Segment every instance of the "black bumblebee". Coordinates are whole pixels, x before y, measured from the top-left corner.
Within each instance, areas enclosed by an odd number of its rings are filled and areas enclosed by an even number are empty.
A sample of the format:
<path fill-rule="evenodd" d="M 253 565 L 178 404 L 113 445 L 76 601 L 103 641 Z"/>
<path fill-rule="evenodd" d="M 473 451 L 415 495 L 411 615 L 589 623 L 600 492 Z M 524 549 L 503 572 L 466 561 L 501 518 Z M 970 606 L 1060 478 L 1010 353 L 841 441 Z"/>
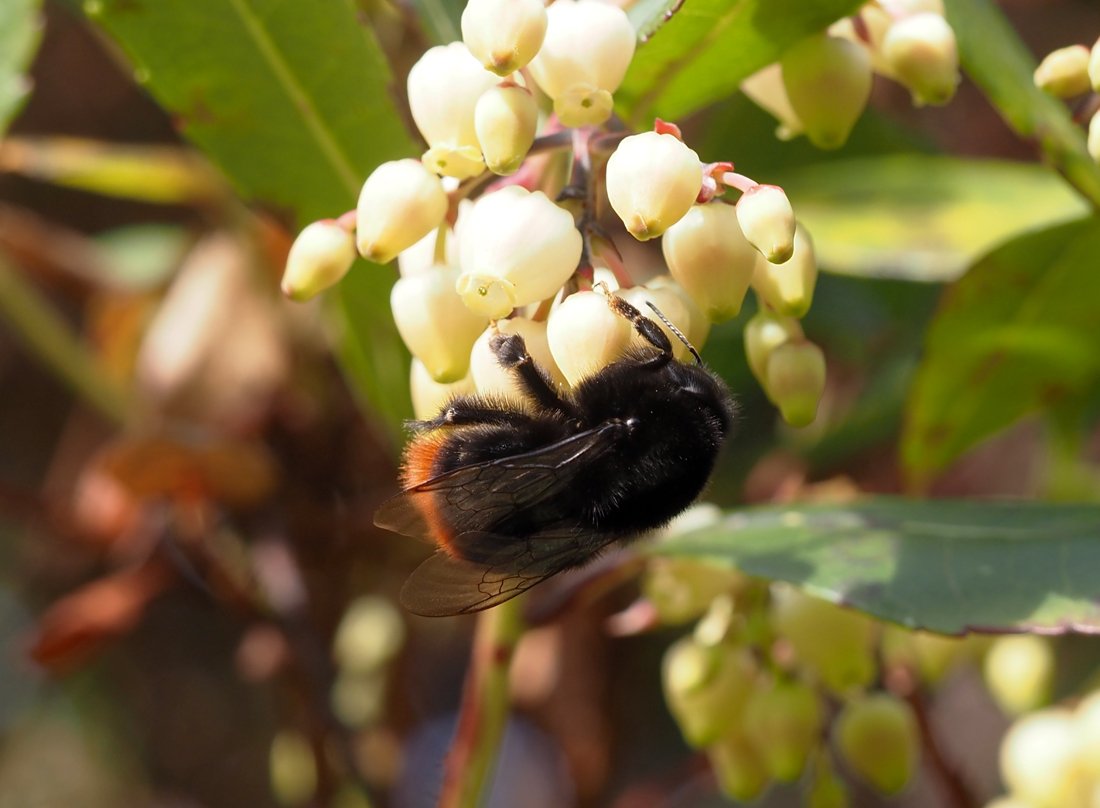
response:
<path fill-rule="evenodd" d="M 723 381 L 705 367 L 689 344 L 697 364 L 687 365 L 674 359 L 670 341 L 659 326 L 621 298 L 608 294 L 609 306 L 631 323 L 647 344 L 580 382 L 568 395 L 559 394 L 517 335 L 497 335 L 490 344 L 501 365 L 516 375 L 528 400 L 526 406 L 482 396 L 457 396 L 432 420 L 413 423 L 416 434 L 403 455 L 402 492 L 384 503 L 374 517 L 377 526 L 434 542 L 439 550 L 414 571 L 402 589 L 401 601 L 409 611 L 426 616 L 465 614 L 492 607 L 517 595 L 553 575 L 588 562 L 612 542 L 630 540 L 664 524 L 688 507 L 704 488 L 734 417 L 734 405 Z"/>

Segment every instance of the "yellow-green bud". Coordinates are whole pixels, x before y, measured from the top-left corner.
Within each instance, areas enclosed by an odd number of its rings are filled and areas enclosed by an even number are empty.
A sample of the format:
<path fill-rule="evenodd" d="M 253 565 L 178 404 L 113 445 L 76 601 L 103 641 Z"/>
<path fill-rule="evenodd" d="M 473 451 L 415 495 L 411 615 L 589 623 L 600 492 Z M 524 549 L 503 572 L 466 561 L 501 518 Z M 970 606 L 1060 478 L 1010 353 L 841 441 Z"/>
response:
<path fill-rule="evenodd" d="M 994 698 L 1005 712 L 1012 715 L 1024 713 L 1044 704 L 1049 700 L 1055 671 L 1055 657 L 1048 640 L 1034 635 L 1017 635 L 998 638 L 987 652 L 983 671 L 986 684 Z"/>
<path fill-rule="evenodd" d="M 343 672 L 354 674 L 372 673 L 380 669 L 403 645 L 405 634 L 405 627 L 401 616 L 388 600 L 374 596 L 361 596 L 353 601 L 345 612 L 338 626 L 333 644 L 333 654 L 336 662 Z"/>
<path fill-rule="evenodd" d="M 834 735 L 839 750 L 851 768 L 876 790 L 887 795 L 899 793 L 907 784 L 916 768 L 919 750 L 919 733 L 916 720 L 908 704 L 889 694 L 879 693 L 853 700 L 844 706 L 834 725 Z"/>
<path fill-rule="evenodd" d="M 436 173 L 463 179 L 480 173 L 484 166 L 476 132 L 474 116 L 476 104 L 482 93 L 497 84 L 499 77 L 483 68 L 461 41 L 434 47 L 425 52 L 408 73 L 407 95 L 413 120 L 429 147 L 423 158 L 426 165 Z"/>
<path fill-rule="evenodd" d="M 550 350 L 558 366 L 571 386 L 575 386 L 582 380 L 624 356 L 631 347 L 634 334 L 632 326 L 626 319 L 612 311 L 605 294 L 593 291 L 581 291 L 568 296 L 550 312 L 547 327 L 547 336 Z"/>
<path fill-rule="evenodd" d="M 881 655 L 888 666 L 903 666 L 918 674 L 925 683 L 933 685 L 939 683 L 948 672 L 963 657 L 969 646 L 966 638 L 948 636 L 922 631 L 912 631 L 889 623 L 884 627 L 881 644 Z"/>
<path fill-rule="evenodd" d="M 754 377 L 763 385 L 766 381 L 767 362 L 774 350 L 780 346 L 794 340 L 802 340 L 804 336 L 800 323 L 795 319 L 779 315 L 762 307 L 748 322 L 744 330 L 744 340 L 747 360 Z"/>
<path fill-rule="evenodd" d="M 538 119 L 537 105 L 530 91 L 515 84 L 502 84 L 485 91 L 477 102 L 475 113 L 475 127 L 486 165 L 494 174 L 507 175 L 514 173 L 523 162 L 535 138 Z"/>
<path fill-rule="evenodd" d="M 643 241 L 657 237 L 682 218 L 694 204 L 702 185 L 702 167 L 697 154 L 674 135 L 650 131 L 624 138 L 608 160 L 606 174 L 606 189 L 611 205 L 630 233 L 637 239 Z"/>
<path fill-rule="evenodd" d="M 793 782 L 800 777 L 810 755 L 819 745 L 824 718 L 819 697 L 811 688 L 799 681 L 771 680 L 758 689 L 751 698 L 745 716 L 744 732 L 760 751 L 772 777 L 781 782 Z"/>
<path fill-rule="evenodd" d="M 463 40 L 470 51 L 482 64 L 484 68 L 500 76 L 506 76 L 524 67 L 534 58 L 543 42 L 547 28 L 547 14 L 542 0 L 469 0 L 461 16 L 461 27 Z"/>
<path fill-rule="evenodd" d="M 470 349 L 487 324 L 487 318 L 470 310 L 455 290 L 455 285 L 460 275 L 458 268 L 439 265 L 427 271 L 398 279 L 391 290 L 391 308 L 398 331 L 410 352 L 423 363 L 434 380 L 443 383 L 454 382 L 464 377 L 469 369 Z"/>
<path fill-rule="evenodd" d="M 794 238 L 793 254 L 784 263 L 774 263 L 759 256 L 755 264 L 751 283 L 758 295 L 777 313 L 799 319 L 807 313 L 811 305 L 818 275 L 818 268 L 812 239 L 801 223 L 797 223 Z"/>
<path fill-rule="evenodd" d="M 404 159 L 381 164 L 373 171 L 364 184 L 359 197 L 356 214 L 356 237 L 359 253 L 375 263 L 388 263 L 402 251 L 412 246 L 441 224 L 448 209 L 447 196 L 438 177 L 417 160 Z"/>
<path fill-rule="evenodd" d="M 471 309 L 490 318 L 505 317 L 516 307 L 553 297 L 574 272 L 581 256 L 582 240 L 571 214 L 548 199 L 541 191 L 531 192 L 518 186 L 511 186 L 481 196 L 461 222 L 459 240 L 462 271 L 456 289 Z"/>
<path fill-rule="evenodd" d="M 662 250 L 671 274 L 703 310 L 711 321 L 720 322 L 737 316 L 754 273 L 758 253 L 743 235 L 734 206 L 717 201 L 702 205 L 694 205 L 678 222 L 668 229 L 662 239 Z"/>
<path fill-rule="evenodd" d="M 547 323 L 517 316 L 504 320 L 499 320 L 478 337 L 471 353 L 471 369 L 474 382 L 479 394 L 524 401 L 528 399 L 515 373 L 502 367 L 490 346 L 492 338 L 498 334 L 508 335 L 517 334 L 523 338 L 528 351 L 537 366 L 547 372 L 555 385 L 565 388 L 566 382 L 550 351 L 547 334 Z"/>
<path fill-rule="evenodd" d="M 281 284 L 283 293 L 292 300 L 305 301 L 341 280 L 353 264 L 356 254 L 354 235 L 334 220 L 323 220 L 306 225 L 291 246 Z"/>
<path fill-rule="evenodd" d="M 1000 753 L 1000 767 L 1003 780 L 1012 794 L 1036 808 L 1072 808 L 1085 805 L 1086 790 L 1089 784 L 1084 774 L 1079 753 L 1077 730 L 1073 714 L 1064 709 L 1045 709 L 1023 716 L 1012 726 L 1002 742 Z"/>
<path fill-rule="evenodd" d="M 814 776 L 810 784 L 806 802 L 807 808 L 850 808 L 851 804 L 848 788 L 828 763 L 819 761 L 815 766 Z M 827 757 L 827 752 L 822 752 L 822 758 Z"/>
<path fill-rule="evenodd" d="M 436 382 L 421 362 L 413 357 L 410 370 L 410 387 L 414 416 L 420 420 L 429 420 L 436 417 L 446 403 L 457 396 L 476 393 L 476 389 L 471 375 L 450 384 Z"/>
<path fill-rule="evenodd" d="M 791 203 L 782 188 L 772 185 L 756 185 L 747 190 L 739 199 L 735 208 L 739 224 L 745 239 L 770 262 L 781 264 L 792 258 L 795 247 L 796 221 Z"/>
<path fill-rule="evenodd" d="M 642 594 L 653 604 L 662 623 L 666 625 L 678 625 L 697 618 L 705 612 L 716 597 L 729 592 L 738 586 L 741 580 L 738 574 L 730 570 L 691 560 L 667 557 L 654 557 L 648 562 L 642 582 Z"/>
<path fill-rule="evenodd" d="M 1039 88 L 1060 98 L 1070 98 L 1090 91 L 1091 85 L 1089 73 L 1090 51 L 1086 46 L 1077 44 L 1057 49 L 1047 55 L 1041 62 L 1034 72 L 1034 82 Z"/>
<path fill-rule="evenodd" d="M 821 149 L 835 149 L 843 145 L 866 105 L 870 95 L 872 79 L 870 59 L 866 48 L 848 40 L 823 34 L 811 35 L 788 50 L 781 59 L 784 84 L 792 107 L 805 129 L 805 133 L 812 143 Z"/>
<path fill-rule="evenodd" d="M 754 658 L 748 650 L 725 643 L 704 646 L 691 637 L 684 637 L 666 651 L 662 671 L 666 699 L 686 741 L 694 747 L 704 747 L 713 743 L 740 723 L 759 670 Z"/>
<path fill-rule="evenodd" d="M 915 104 L 944 105 L 953 98 L 959 79 L 957 45 L 954 32 L 943 16 L 930 12 L 917 14 L 898 20 L 891 25 L 883 41 L 881 53 L 896 78 L 911 91 Z"/>
<path fill-rule="evenodd" d="M 801 593 L 793 588 L 776 586 L 773 590 L 771 616 L 774 629 L 790 643 L 806 669 L 814 673 L 827 688 L 841 696 L 867 686 L 874 680 L 876 673 L 874 654 L 875 624 L 868 616 Z"/>
<path fill-rule="evenodd" d="M 554 110 L 563 126 L 576 127 L 603 123 L 611 115 L 613 104 L 612 94 L 621 84 L 634 53 L 636 35 L 626 13 L 616 5 L 590 0 L 557 0 L 547 9 L 548 27 L 541 49 L 530 64 L 530 72 L 539 86 L 554 102 Z"/>
<path fill-rule="evenodd" d="M 767 769 L 753 743 L 736 731 L 727 734 L 708 749 L 707 753 L 721 792 L 726 796 L 739 802 L 753 802 L 769 784 Z"/>
<path fill-rule="evenodd" d="M 825 388 L 826 370 L 824 355 L 820 348 L 807 340 L 789 342 L 776 348 L 768 358 L 764 388 L 770 399 L 778 406 L 785 421 L 792 426 L 799 427 L 807 426 L 815 419 L 818 405 Z"/>
<path fill-rule="evenodd" d="M 281 731 L 273 739 L 269 754 L 269 767 L 272 793 L 280 804 L 286 806 L 304 805 L 313 797 L 317 786 L 317 775 L 315 758 L 309 742 L 302 734 L 291 731 Z"/>

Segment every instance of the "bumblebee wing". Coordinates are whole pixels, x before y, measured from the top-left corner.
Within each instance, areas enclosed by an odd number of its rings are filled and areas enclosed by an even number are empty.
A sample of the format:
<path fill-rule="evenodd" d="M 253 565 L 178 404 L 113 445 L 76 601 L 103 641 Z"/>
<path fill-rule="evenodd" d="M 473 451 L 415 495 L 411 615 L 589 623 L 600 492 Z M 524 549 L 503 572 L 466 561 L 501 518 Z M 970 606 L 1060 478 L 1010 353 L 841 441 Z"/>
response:
<path fill-rule="evenodd" d="M 408 611 L 424 616 L 448 616 L 474 613 L 507 601 L 546 579 L 577 564 L 613 540 L 597 539 L 585 528 L 560 526 L 520 539 L 507 539 L 489 534 L 466 534 L 462 539 L 500 547 L 486 564 L 456 558 L 443 551 L 438 551 L 421 564 L 406 581 L 400 593 L 400 601 Z M 584 547 L 584 559 L 578 559 L 578 547 Z M 501 547 L 501 540 L 510 542 Z"/>
<path fill-rule="evenodd" d="M 496 522 L 511 513 L 545 502 L 572 484 L 575 476 L 564 471 L 569 467 L 586 466 L 606 454 L 615 444 L 614 437 L 627 427 L 623 423 L 611 422 L 529 452 L 490 460 L 456 469 L 434 477 L 408 489 L 384 502 L 375 513 L 374 522 L 379 527 L 434 543 L 437 539 L 424 515 L 445 508 L 447 517 L 455 522 L 450 527 L 459 535 Z"/>

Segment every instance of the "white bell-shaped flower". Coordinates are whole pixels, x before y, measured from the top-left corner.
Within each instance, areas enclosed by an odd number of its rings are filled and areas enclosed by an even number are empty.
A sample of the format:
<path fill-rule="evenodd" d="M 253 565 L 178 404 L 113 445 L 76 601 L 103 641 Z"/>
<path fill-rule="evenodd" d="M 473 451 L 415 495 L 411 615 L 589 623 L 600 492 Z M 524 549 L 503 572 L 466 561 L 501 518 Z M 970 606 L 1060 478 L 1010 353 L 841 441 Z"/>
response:
<path fill-rule="evenodd" d="M 744 236 L 769 262 L 781 263 L 789 259 L 794 250 L 795 220 L 793 209 L 789 200 L 782 188 L 772 185 L 754 185 L 741 196 L 735 207 L 737 218 Z"/>
<path fill-rule="evenodd" d="M 399 253 L 413 245 L 442 223 L 448 208 L 448 198 L 438 177 L 430 171 L 417 159 L 404 159 L 380 164 L 366 181 L 359 196 L 356 214 L 356 240 L 360 254 L 376 263 L 387 263 Z"/>
<path fill-rule="evenodd" d="M 475 111 L 475 127 L 486 165 L 493 172 L 499 175 L 513 174 L 523 162 L 535 138 L 538 120 L 538 109 L 532 93 L 525 88 L 509 82 L 486 90 L 477 103 Z"/>
<path fill-rule="evenodd" d="M 631 234 L 641 242 L 657 237 L 683 217 L 695 202 L 702 185 L 702 166 L 696 153 L 675 136 L 650 131 L 624 138 L 608 160 L 606 172 L 606 190 L 611 205 Z"/>
<path fill-rule="evenodd" d="M 667 231 L 662 239 L 662 250 L 671 274 L 713 322 L 720 322 L 738 315 L 752 278 L 759 253 L 747 240 L 741 230 L 735 207 L 721 202 L 713 202 L 703 205 L 694 205 L 684 217 Z"/>
<path fill-rule="evenodd" d="M 548 19 L 543 0 L 469 0 L 461 16 L 461 27 L 463 40 L 470 51 L 486 69 L 500 76 L 506 76 L 526 66 L 538 52 L 546 33 Z"/>
<path fill-rule="evenodd" d="M 302 230 L 291 246 L 281 284 L 282 290 L 287 297 L 297 301 L 307 300 L 336 283 L 348 272 L 356 257 L 355 236 L 334 220 L 322 220 L 310 224 Z"/>
<path fill-rule="evenodd" d="M 768 359 L 777 347 L 793 340 L 800 340 L 805 336 L 798 320 L 773 313 L 762 307 L 747 323 L 743 333 L 746 358 L 752 374 L 761 384 L 765 384 Z"/>
<path fill-rule="evenodd" d="M 606 293 L 591 291 L 581 291 L 568 296 L 551 311 L 547 327 L 549 347 L 557 365 L 571 386 L 575 386 L 582 380 L 625 355 L 633 345 L 634 330 L 630 322 L 609 307 Z"/>
<path fill-rule="evenodd" d="M 552 202 L 541 191 L 531 192 L 518 186 L 510 186 L 480 197 L 462 220 L 459 235 L 462 272 L 456 287 L 468 307 L 488 318 L 502 318 L 516 307 L 553 297 L 575 270 L 582 253 L 582 239 L 570 213 Z"/>
<path fill-rule="evenodd" d="M 812 240 L 805 228 L 798 224 L 796 228 L 793 253 L 785 263 L 777 264 L 764 260 L 763 256 L 758 256 L 752 282 L 752 286 L 760 297 L 774 310 L 783 315 L 800 318 L 807 313 L 811 305 L 818 274 L 818 268 Z"/>
<path fill-rule="evenodd" d="M 476 390 L 471 375 L 468 374 L 458 381 L 445 383 L 435 381 L 421 362 L 414 357 L 411 364 L 410 375 L 410 389 L 414 414 L 417 419 L 429 420 L 437 416 L 444 406 L 456 396 L 474 394 Z"/>
<path fill-rule="evenodd" d="M 473 176 L 481 172 L 484 166 L 475 128 L 475 107 L 481 94 L 498 83 L 499 77 L 483 68 L 461 41 L 444 46 L 436 46 L 425 52 L 408 73 L 407 95 L 412 116 L 417 127 L 430 147 L 423 157 L 424 163 L 436 173 L 461 179 Z"/>
<path fill-rule="evenodd" d="M 471 311 L 455 291 L 455 284 L 459 275 L 459 269 L 440 265 L 411 276 L 399 278 L 391 290 L 391 307 L 398 331 L 411 353 L 422 362 L 433 379 L 443 383 L 453 382 L 465 376 L 469 368 L 470 348 L 487 324 L 487 318 Z"/>
<path fill-rule="evenodd" d="M 896 78 L 909 89 L 916 104 L 943 105 L 952 98 L 960 80 L 956 37 L 952 28 L 941 15 L 929 11 L 898 20 L 888 30 L 883 41 L 881 52 Z"/>
<path fill-rule="evenodd" d="M 1040 88 L 1060 98 L 1070 98 L 1090 91 L 1091 85 L 1088 70 L 1090 58 L 1090 49 L 1083 45 L 1076 44 L 1054 50 L 1044 58 L 1034 72 L 1034 83 Z"/>
<path fill-rule="evenodd" d="M 554 110 L 563 125 L 571 127 L 600 124 L 610 117 L 613 105 L 612 95 L 622 82 L 634 53 L 636 34 L 625 12 L 616 5 L 595 0 L 556 0 L 548 9 L 548 27 L 541 49 L 530 65 L 530 71 L 538 85 L 554 102 Z"/>

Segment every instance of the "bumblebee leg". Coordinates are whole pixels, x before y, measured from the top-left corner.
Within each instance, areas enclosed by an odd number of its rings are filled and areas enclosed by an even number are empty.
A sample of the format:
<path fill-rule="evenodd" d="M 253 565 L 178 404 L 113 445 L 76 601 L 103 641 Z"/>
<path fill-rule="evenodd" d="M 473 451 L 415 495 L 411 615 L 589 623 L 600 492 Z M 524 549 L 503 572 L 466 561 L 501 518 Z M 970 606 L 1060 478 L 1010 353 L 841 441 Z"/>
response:
<path fill-rule="evenodd" d="M 644 339 L 668 358 L 672 357 L 672 346 L 667 336 L 655 322 L 642 314 L 639 310 L 625 300 L 612 293 L 608 292 L 606 295 L 609 307 L 617 314 L 630 321 L 637 333 Z"/>
<path fill-rule="evenodd" d="M 542 408 L 562 413 L 574 419 L 576 414 L 573 406 L 559 395 L 546 375 L 536 364 L 527 350 L 525 342 L 519 334 L 498 334 L 491 339 L 490 346 L 500 365 L 514 373 L 522 384 L 525 393 Z"/>

